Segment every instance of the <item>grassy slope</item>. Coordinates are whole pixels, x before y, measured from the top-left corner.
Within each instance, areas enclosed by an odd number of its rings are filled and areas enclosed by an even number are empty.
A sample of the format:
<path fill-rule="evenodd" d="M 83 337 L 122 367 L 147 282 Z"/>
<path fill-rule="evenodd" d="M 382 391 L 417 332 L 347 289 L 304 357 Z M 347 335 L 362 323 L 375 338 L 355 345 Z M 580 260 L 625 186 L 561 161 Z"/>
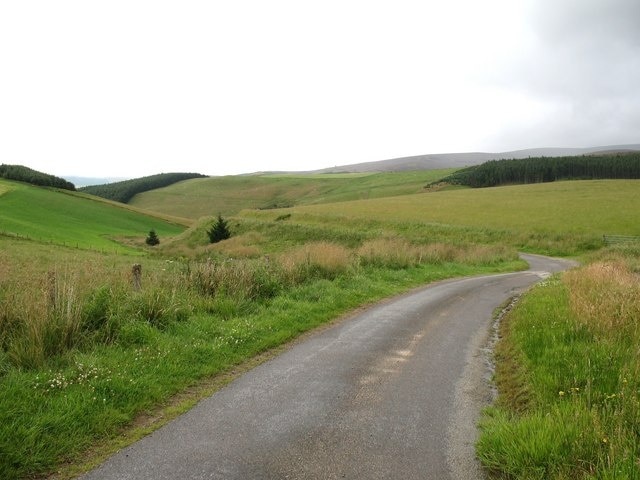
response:
<path fill-rule="evenodd" d="M 27 237 L 39 241 L 82 248 L 118 250 L 126 250 L 121 246 L 116 244 L 111 238 L 118 237 L 138 237 L 144 239 L 151 229 L 155 229 L 161 238 L 179 234 L 184 228 L 159 218 L 124 208 L 120 208 L 106 202 L 94 200 L 84 196 L 19 183 L 0 180 L 0 192 L 5 191 L 0 196 L 0 232 Z"/>
<path fill-rule="evenodd" d="M 328 219 L 347 221 L 358 221 L 374 219 L 384 222 L 438 223 L 470 226 L 504 230 L 514 230 L 531 232 L 613 234 L 640 235 L 640 224 L 637 220 L 637 213 L 640 209 L 640 180 L 599 180 L 595 181 L 574 181 L 480 189 L 455 190 L 432 193 L 336 204 L 304 206 L 288 209 L 287 213 L 320 217 L 324 222 Z M 261 215 L 270 215 L 267 211 Z"/>
<path fill-rule="evenodd" d="M 453 170 L 440 170 L 413 172 L 369 174 L 347 174 L 333 175 L 329 174 L 303 175 L 290 174 L 216 177 L 190 180 L 138 195 L 131 200 L 130 204 L 137 207 L 176 216 L 194 219 L 217 214 L 232 215 L 243 209 L 270 208 L 274 206 L 286 206 L 312 204 L 401 195 L 420 192 L 426 184 L 441 178 Z"/>

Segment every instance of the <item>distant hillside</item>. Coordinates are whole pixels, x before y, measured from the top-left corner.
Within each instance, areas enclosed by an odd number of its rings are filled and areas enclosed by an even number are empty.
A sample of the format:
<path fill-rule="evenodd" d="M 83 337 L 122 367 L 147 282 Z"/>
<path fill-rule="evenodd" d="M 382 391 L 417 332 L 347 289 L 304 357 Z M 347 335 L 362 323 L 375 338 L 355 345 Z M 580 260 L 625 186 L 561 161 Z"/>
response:
<path fill-rule="evenodd" d="M 37 171 L 21 165 L 12 165 L 2 164 L 0 167 L 0 178 L 28 183 L 33 185 L 59 188 L 72 191 L 75 190 L 74 184 L 62 178 Z"/>
<path fill-rule="evenodd" d="M 412 172 L 348 174 L 291 174 L 269 175 L 247 175 L 216 177 L 189 180 L 138 195 L 128 203 L 138 208 L 168 215 L 193 219 L 220 214 L 225 215 L 234 215 L 244 209 L 268 209 L 298 205 L 323 203 L 403 195 L 422 192 L 425 185 L 436 181 L 452 173 L 453 169 Z"/>
<path fill-rule="evenodd" d="M 145 177 L 117 182 L 84 187 L 78 190 L 83 192 L 123 203 L 128 203 L 135 195 L 152 190 L 165 187 L 184 180 L 207 177 L 205 175 L 194 173 L 165 173 Z"/>
<path fill-rule="evenodd" d="M 49 243 L 85 249 L 131 252 L 132 248 L 117 244 L 118 240 L 125 238 L 136 240 L 142 245 L 150 230 L 154 229 L 162 241 L 169 237 L 180 233 L 186 228 L 149 213 L 137 211 L 130 207 L 112 202 L 97 200 L 79 193 L 39 188 L 31 185 L 0 179 L 0 235 L 14 237 L 28 238 L 37 242 Z"/>
<path fill-rule="evenodd" d="M 609 150 L 604 153 L 579 156 L 551 157 L 533 157 L 524 159 L 492 160 L 482 164 L 459 170 L 441 180 L 444 182 L 473 187 L 487 187 L 503 185 L 538 183 L 543 183 L 561 180 L 628 179 L 640 179 L 640 152 L 623 152 L 613 153 Z"/>
<path fill-rule="evenodd" d="M 511 159 L 519 159 L 531 157 L 551 157 L 584 155 L 601 152 L 636 151 L 640 151 L 640 144 L 600 146 L 585 148 L 538 148 L 496 153 L 479 152 L 432 154 L 406 157 L 340 166 L 318 170 L 310 173 L 340 173 L 389 172 L 451 168 L 461 168 L 480 164 L 490 160 Z"/>

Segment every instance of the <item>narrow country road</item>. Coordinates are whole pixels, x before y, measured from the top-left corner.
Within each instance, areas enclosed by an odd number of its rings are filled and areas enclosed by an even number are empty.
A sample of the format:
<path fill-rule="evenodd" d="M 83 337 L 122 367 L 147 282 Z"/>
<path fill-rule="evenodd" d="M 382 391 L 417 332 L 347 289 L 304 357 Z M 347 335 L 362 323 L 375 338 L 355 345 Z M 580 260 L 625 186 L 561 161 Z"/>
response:
<path fill-rule="evenodd" d="M 475 424 L 479 410 L 488 398 L 486 356 L 480 353 L 489 333 L 494 308 L 549 274 L 569 268 L 570 262 L 523 254 L 531 267 L 529 271 L 444 281 L 382 303 L 309 338 L 274 359 L 250 371 L 169 424 L 113 456 L 100 467 L 84 476 L 85 480 L 106 479 L 384 479 L 466 479 L 481 478 L 474 456 Z"/>

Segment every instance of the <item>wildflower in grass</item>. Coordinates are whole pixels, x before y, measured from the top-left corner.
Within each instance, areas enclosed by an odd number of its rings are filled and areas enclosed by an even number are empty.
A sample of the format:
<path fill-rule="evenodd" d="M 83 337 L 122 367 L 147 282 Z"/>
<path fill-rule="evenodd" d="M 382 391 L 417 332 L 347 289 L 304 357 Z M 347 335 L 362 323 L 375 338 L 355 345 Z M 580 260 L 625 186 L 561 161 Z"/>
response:
<path fill-rule="evenodd" d="M 561 397 L 565 395 L 565 392 L 561 390 L 561 391 L 558 392 L 559 396 L 561 396 Z"/>

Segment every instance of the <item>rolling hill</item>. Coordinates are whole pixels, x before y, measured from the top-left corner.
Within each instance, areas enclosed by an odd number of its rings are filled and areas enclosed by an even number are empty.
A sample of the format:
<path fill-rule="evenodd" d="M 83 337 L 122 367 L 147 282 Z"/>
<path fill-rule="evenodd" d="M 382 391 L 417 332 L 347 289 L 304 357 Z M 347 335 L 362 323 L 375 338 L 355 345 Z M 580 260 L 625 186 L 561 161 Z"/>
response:
<path fill-rule="evenodd" d="M 640 151 L 640 144 L 600 146 L 584 148 L 537 148 L 496 153 L 478 152 L 432 154 L 403 157 L 385 160 L 351 164 L 318 170 L 308 173 L 345 173 L 350 172 L 354 173 L 371 172 L 397 172 L 401 171 L 450 168 L 462 168 L 468 166 L 477 165 L 490 160 L 511 159 L 521 159 L 531 157 L 551 157 L 585 155 L 602 152 Z"/>
<path fill-rule="evenodd" d="M 144 239 L 151 229 L 155 229 L 160 238 L 176 235 L 184 230 L 184 226 L 153 215 L 118 206 L 111 202 L 101 201 L 83 194 L 59 191 L 6 180 L 0 180 L 0 235 L 24 237 L 40 242 L 71 246 L 86 249 L 132 252 L 131 248 L 120 244 L 116 241 L 126 238 L 133 239 L 134 243 Z"/>
<path fill-rule="evenodd" d="M 418 242 L 441 241 L 449 243 L 464 241 L 506 244 L 530 251 L 560 255 L 602 247 L 602 236 L 612 234 L 640 236 L 640 225 L 637 221 L 637 214 L 640 210 L 640 180 L 584 180 L 472 189 L 465 189 L 345 202 L 302 206 L 272 211 L 245 211 L 240 214 L 242 219 L 278 224 L 277 219 L 286 217 L 291 224 L 348 229 L 355 233 L 374 229 L 389 235 L 400 235 Z"/>
<path fill-rule="evenodd" d="M 195 173 L 181 173 L 165 173 L 99 185 L 95 185 L 83 187 L 80 190 L 87 193 L 111 200 L 126 203 L 137 194 L 171 185 L 178 182 L 194 178 L 202 178 L 206 175 Z"/>
<path fill-rule="evenodd" d="M 273 174 L 213 177 L 189 180 L 136 195 L 128 204 L 142 209 L 170 215 L 194 219 L 218 214 L 233 215 L 244 209 L 269 209 L 281 207 L 403 195 L 421 192 L 426 185 L 451 173 L 452 169 L 412 172 L 348 174 Z"/>

